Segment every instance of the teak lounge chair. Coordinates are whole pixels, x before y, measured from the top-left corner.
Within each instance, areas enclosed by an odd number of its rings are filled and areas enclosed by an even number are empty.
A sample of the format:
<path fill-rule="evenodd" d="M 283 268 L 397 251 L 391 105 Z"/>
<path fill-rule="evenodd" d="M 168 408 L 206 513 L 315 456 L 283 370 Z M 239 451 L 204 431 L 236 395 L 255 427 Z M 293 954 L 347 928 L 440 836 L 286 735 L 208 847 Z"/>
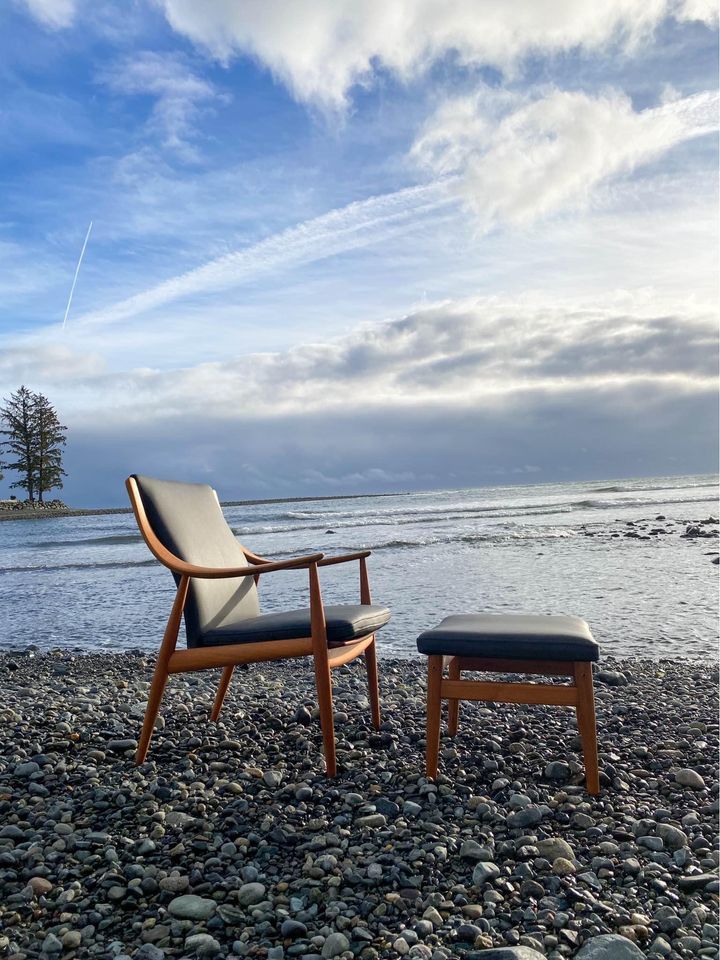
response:
<path fill-rule="evenodd" d="M 366 563 L 370 550 L 326 559 L 321 552 L 277 562 L 257 556 L 239 543 L 225 520 L 215 491 L 209 485 L 172 482 L 133 475 L 125 482 L 140 531 L 153 556 L 172 571 L 178 587 L 158 655 L 136 757 L 138 765 L 145 760 L 168 674 L 211 668 L 223 668 L 210 719 L 217 721 L 236 664 L 313 656 L 327 775 L 337 774 L 332 699 L 331 670 L 365 654 L 373 725 L 379 728 L 380 716 L 375 640 L 375 631 L 388 622 L 391 613 L 386 608 L 372 605 Z M 296 569 L 308 570 L 310 604 L 308 608 L 260 615 L 257 585 L 261 574 Z M 360 605 L 323 606 L 318 573 L 318 567 L 358 560 L 360 567 Z M 184 617 L 188 649 L 176 649 L 181 618 Z"/>

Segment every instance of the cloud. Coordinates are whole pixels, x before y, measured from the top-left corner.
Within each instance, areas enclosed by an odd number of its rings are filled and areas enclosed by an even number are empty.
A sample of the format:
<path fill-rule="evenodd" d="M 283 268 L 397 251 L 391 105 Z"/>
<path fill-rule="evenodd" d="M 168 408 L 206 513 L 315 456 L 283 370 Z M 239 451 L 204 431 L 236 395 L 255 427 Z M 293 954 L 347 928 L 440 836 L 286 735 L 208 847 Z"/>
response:
<path fill-rule="evenodd" d="M 150 128 L 159 132 L 165 146 L 186 153 L 190 152 L 188 141 L 193 132 L 193 127 L 200 111 L 200 104 L 217 98 L 220 94 L 211 83 L 195 74 L 181 55 L 147 51 L 136 54 L 103 70 L 98 79 L 117 92 L 132 96 L 150 96 L 156 98 L 150 121 Z"/>
<path fill-rule="evenodd" d="M 411 408 L 424 405 L 452 408 L 503 407 L 531 391 L 558 398 L 579 390 L 599 391 L 651 384 L 671 395 L 715 388 L 717 380 L 717 331 L 713 315 L 705 312 L 658 313 L 654 304 L 627 299 L 611 306 L 518 299 L 483 298 L 435 305 L 395 320 L 358 326 L 351 334 L 322 343 L 309 343 L 278 353 L 254 354 L 167 371 L 145 368 L 119 373 L 96 371 L 64 352 L 54 376 L 45 353 L 38 353 L 36 374 L 42 380 L 49 376 L 80 419 L 164 420 L 179 415 L 202 415 L 228 420 L 281 418 L 314 411 Z M 14 363 L 24 362 L 23 375 L 6 366 L 4 378 L 10 388 L 18 378 L 27 379 L 29 358 L 17 349 Z"/>
<path fill-rule="evenodd" d="M 451 53 L 461 65 L 481 64 L 511 72 L 525 56 L 583 49 L 598 50 L 614 42 L 627 49 L 652 33 L 653 29 L 667 17 L 715 22 L 718 15 L 708 0 L 603 0 L 576 0 L 572 3 L 560 3 L 555 0 L 523 0 L 509 4 L 506 0 L 375 0 L 295 0 L 290 10 L 285 0 L 269 0 L 239 4 L 232 0 L 157 0 L 172 27 L 225 63 L 236 53 L 253 57 L 268 67 L 298 100 L 333 109 L 346 108 L 348 91 L 355 84 L 369 84 L 385 69 L 405 81 L 426 71 L 430 65 Z"/>
<path fill-rule="evenodd" d="M 32 16 L 46 27 L 57 30 L 69 27 L 74 21 L 76 13 L 76 0 L 24 0 L 25 5 Z"/>
<path fill-rule="evenodd" d="M 432 175 L 458 175 L 457 188 L 485 230 L 500 224 L 523 227 L 540 217 L 586 202 L 599 184 L 651 162 L 683 141 L 718 129 L 718 95 L 712 91 L 670 100 L 655 108 L 635 112 L 628 97 L 616 92 L 597 95 L 553 89 L 533 98 L 482 88 L 473 96 L 456 98 L 444 103 L 428 121 L 411 149 L 411 158 Z"/>
<path fill-rule="evenodd" d="M 452 201 L 445 182 L 413 187 L 355 202 L 275 234 L 257 243 L 217 258 L 201 266 L 167 280 L 116 304 L 77 318 L 73 326 L 115 323 L 180 299 L 223 290 L 275 270 L 314 262 L 370 244 L 376 244 L 396 232 L 411 226 L 416 219 Z"/>
<path fill-rule="evenodd" d="M 683 305 L 670 314 L 642 297 L 618 298 L 616 303 L 486 298 L 437 304 L 391 321 L 361 325 L 345 336 L 276 353 L 256 354 L 174 370 L 136 369 L 120 372 L 103 369 L 96 357 L 14 348 L 0 368 L 0 395 L 5 396 L 21 382 L 49 395 L 69 429 L 67 494 L 71 502 L 114 502 L 122 499 L 121 479 L 133 470 L 185 479 L 209 478 L 228 497 L 471 485 L 530 473 L 539 480 L 669 473 L 713 470 L 717 444 L 717 332 L 714 314 Z"/>

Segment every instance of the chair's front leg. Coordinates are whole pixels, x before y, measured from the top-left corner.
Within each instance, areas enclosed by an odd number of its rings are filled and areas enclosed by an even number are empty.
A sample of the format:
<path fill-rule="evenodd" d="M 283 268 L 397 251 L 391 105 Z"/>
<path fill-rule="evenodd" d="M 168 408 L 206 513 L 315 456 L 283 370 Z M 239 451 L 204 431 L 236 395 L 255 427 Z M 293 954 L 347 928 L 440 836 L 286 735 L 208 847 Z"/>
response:
<path fill-rule="evenodd" d="M 168 675 L 168 662 L 175 649 L 184 607 L 186 601 L 189 583 L 189 577 L 183 575 L 180 580 L 157 659 L 141 734 L 138 745 L 135 761 L 137 765 L 142 764 L 146 757 Z"/>
<path fill-rule="evenodd" d="M 426 753 L 426 775 L 433 780 L 437 775 L 439 750 L 441 703 L 441 686 L 444 661 L 442 655 L 431 655 L 428 659 L 427 704 Z"/>
<path fill-rule="evenodd" d="M 448 700 L 448 733 L 452 738 L 457 734 L 459 717 L 459 707 L 460 701 L 457 698 Z M 448 673 L 449 679 L 454 680 L 459 680 L 461 674 L 459 657 L 452 657 L 449 664 Z"/>
<path fill-rule="evenodd" d="M 317 565 L 312 563 L 309 568 L 309 576 L 312 644 L 315 675 L 324 751 L 326 772 L 329 777 L 334 777 L 337 771 L 332 694 L 332 683 L 328 655 L 326 626 Z"/>

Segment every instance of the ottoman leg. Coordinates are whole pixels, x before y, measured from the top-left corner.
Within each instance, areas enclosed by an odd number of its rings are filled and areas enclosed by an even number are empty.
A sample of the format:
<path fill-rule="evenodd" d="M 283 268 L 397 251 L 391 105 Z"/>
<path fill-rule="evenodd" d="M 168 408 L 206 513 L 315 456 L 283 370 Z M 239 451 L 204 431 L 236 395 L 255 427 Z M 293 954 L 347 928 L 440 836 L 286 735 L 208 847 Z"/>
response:
<path fill-rule="evenodd" d="M 596 729 L 596 722 L 592 670 L 592 665 L 588 662 L 575 662 L 574 667 L 577 692 L 577 705 L 576 709 L 578 728 L 582 744 L 586 773 L 586 784 L 588 792 L 592 795 L 598 795 L 600 791 Z"/>
<path fill-rule="evenodd" d="M 450 736 L 453 737 L 457 734 L 458 726 L 460 701 L 457 699 L 449 699 L 448 704 L 448 731 Z M 454 680 L 459 680 L 461 671 L 458 657 L 453 657 L 450 661 L 448 673 L 449 679 Z"/>
<path fill-rule="evenodd" d="M 426 775 L 433 780 L 437 775 L 440 733 L 441 693 L 441 687 L 443 668 L 443 657 L 439 655 L 431 655 L 428 659 L 427 704 L 426 753 Z"/>

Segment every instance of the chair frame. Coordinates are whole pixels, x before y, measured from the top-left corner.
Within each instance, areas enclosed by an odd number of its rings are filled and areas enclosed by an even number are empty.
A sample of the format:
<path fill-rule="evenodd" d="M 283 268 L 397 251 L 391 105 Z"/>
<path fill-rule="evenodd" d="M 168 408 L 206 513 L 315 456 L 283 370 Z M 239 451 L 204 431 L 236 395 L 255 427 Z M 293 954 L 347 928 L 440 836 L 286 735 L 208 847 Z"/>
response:
<path fill-rule="evenodd" d="M 222 667 L 222 674 L 211 712 L 211 721 L 217 722 L 236 665 L 311 656 L 313 660 L 327 776 L 334 777 L 337 772 L 333 711 L 331 671 L 363 654 L 367 673 L 372 722 L 376 730 L 381 726 L 375 638 L 374 633 L 340 646 L 328 648 L 326 625 L 318 571 L 319 567 L 359 560 L 360 604 L 371 604 L 371 596 L 366 561 L 371 552 L 367 550 L 335 557 L 325 557 L 321 552 L 282 561 L 272 561 L 257 555 L 240 545 L 248 561 L 248 566 L 228 568 L 200 567 L 178 558 L 161 543 L 151 526 L 135 478 L 128 477 L 126 485 L 135 517 L 143 539 L 154 556 L 180 579 L 158 654 L 135 760 L 138 765 L 145 761 L 167 680 L 170 674 Z M 263 573 L 300 569 L 308 570 L 311 623 L 311 634 L 307 637 L 288 640 L 274 640 L 190 648 L 177 650 L 176 645 L 191 578 L 236 578 L 252 576 L 257 584 Z"/>
<path fill-rule="evenodd" d="M 592 663 L 583 661 L 521 660 L 433 655 L 428 656 L 426 764 L 427 777 L 437 778 L 440 735 L 441 703 L 443 699 L 448 700 L 448 734 L 454 738 L 458 729 L 460 700 L 571 706 L 575 708 L 585 763 L 587 792 L 593 796 L 600 793 Z M 461 670 L 571 677 L 571 684 L 548 684 L 507 682 L 461 679 Z M 448 679 L 444 678 L 443 671 L 448 666 Z"/>

